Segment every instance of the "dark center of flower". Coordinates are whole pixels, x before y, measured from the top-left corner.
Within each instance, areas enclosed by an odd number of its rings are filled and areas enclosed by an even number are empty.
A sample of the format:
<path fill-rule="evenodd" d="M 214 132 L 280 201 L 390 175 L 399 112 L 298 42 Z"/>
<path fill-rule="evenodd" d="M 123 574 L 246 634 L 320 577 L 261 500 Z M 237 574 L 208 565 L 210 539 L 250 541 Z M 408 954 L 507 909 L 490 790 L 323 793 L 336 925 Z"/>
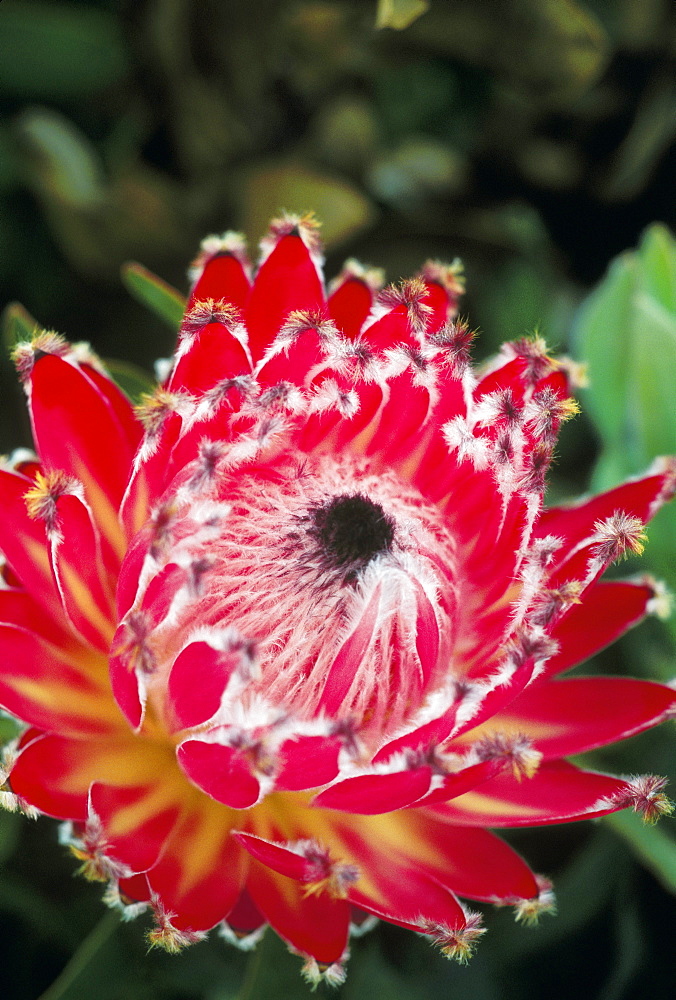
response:
<path fill-rule="evenodd" d="M 312 534 L 320 545 L 323 553 L 335 568 L 349 570 L 351 574 L 369 563 L 375 556 L 390 549 L 394 538 L 395 531 L 393 519 L 386 514 L 380 504 L 361 494 L 340 494 L 311 512 Z"/>
<path fill-rule="evenodd" d="M 315 457 L 281 454 L 269 467 L 217 471 L 214 484 L 161 528 L 155 561 L 163 567 L 144 592 L 143 608 L 156 631 L 159 664 L 149 682 L 162 698 L 174 665 L 190 644 L 198 644 L 194 655 L 228 663 L 233 643 L 248 643 L 255 652 L 255 667 L 233 675 L 232 722 L 217 723 L 254 731 L 289 720 L 332 719 L 358 729 L 360 745 L 376 748 L 418 711 L 422 698 L 446 684 L 455 641 L 456 542 L 437 509 L 391 469 L 372 470 L 366 461 L 322 455 Z M 230 702 L 223 702 L 217 719 L 229 720 Z M 190 652 L 175 676 L 190 674 Z M 171 694 L 166 703 L 167 717 L 175 715 Z M 204 653 L 203 643 L 212 644 L 213 653 Z"/>

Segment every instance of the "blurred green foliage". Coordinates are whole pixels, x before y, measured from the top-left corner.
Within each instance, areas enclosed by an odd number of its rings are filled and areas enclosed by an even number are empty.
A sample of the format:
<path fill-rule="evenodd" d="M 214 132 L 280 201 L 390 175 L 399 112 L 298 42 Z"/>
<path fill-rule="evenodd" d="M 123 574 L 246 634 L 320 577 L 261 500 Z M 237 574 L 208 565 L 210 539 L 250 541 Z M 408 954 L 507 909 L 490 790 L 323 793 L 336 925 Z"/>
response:
<path fill-rule="evenodd" d="M 669 452 L 676 438 L 676 411 L 674 407 L 673 369 L 676 364 L 676 242 L 664 226 L 654 225 L 646 231 L 637 250 L 626 252 L 612 263 L 605 278 L 583 303 L 574 326 L 577 354 L 589 364 L 590 387 L 586 397 L 587 408 L 600 432 L 604 449 L 594 474 L 595 486 L 606 489 L 620 478 L 642 469 L 653 456 Z"/>
<path fill-rule="evenodd" d="M 606 489 L 622 479 L 641 473 L 656 456 L 674 454 L 676 447 L 676 240 L 663 225 L 653 225 L 645 232 L 637 250 L 624 253 L 612 263 L 605 278 L 583 303 L 576 317 L 574 336 L 577 354 L 589 364 L 590 386 L 584 398 L 601 438 L 602 449 L 591 480 L 595 489 Z M 676 508 L 669 504 L 651 524 L 647 563 L 676 591 Z M 665 669 L 665 680 L 673 676 L 673 663 Z M 676 641 L 676 622 L 672 616 L 669 624 Z"/>
<path fill-rule="evenodd" d="M 142 265 L 135 262 L 126 262 L 122 268 L 121 275 L 122 281 L 131 294 L 166 323 L 174 333 L 178 330 L 184 313 L 187 299 L 165 282 Z"/>
<path fill-rule="evenodd" d="M 170 353 L 189 261 L 204 233 L 239 228 L 255 243 L 276 211 L 314 209 L 323 222 L 330 277 L 349 255 L 386 268 L 390 280 L 412 273 L 426 257 L 463 257 L 469 282 L 464 312 L 479 330 L 478 353 L 485 357 L 503 340 L 540 328 L 555 348 L 589 362 L 588 414 L 566 426 L 551 490 L 553 500 L 604 485 L 641 471 L 658 452 L 676 451 L 674 416 L 674 243 L 663 223 L 674 226 L 674 13 L 666 0 L 259 0 L 1 0 L 0 5 L 0 305 L 5 305 L 5 341 L 30 332 L 36 319 L 114 359 L 113 374 L 134 398 L 149 386 L 153 361 Z M 489 934 L 467 968 L 453 967 L 412 935 L 386 926 L 354 944 L 347 985 L 332 995 L 357 1000 L 374 993 L 385 1000 L 469 996 L 476 1000 L 588 1000 L 640 1000 L 673 996 L 674 838 L 669 823 L 645 831 L 624 815 L 616 821 L 510 835 L 537 869 L 555 877 L 560 914 L 534 931 L 514 926 L 511 914 L 487 912 Z M 281 1000 L 310 994 L 298 977 L 299 962 L 270 934 L 252 962 L 214 939 L 175 958 L 146 951 L 141 928 L 104 913 L 97 888 L 70 877 L 75 866 L 56 842 L 55 824 L 0 814 L 0 973 L 3 1000 Z M 674 648 L 660 623 L 652 621 L 583 669 L 673 676 Z M 600 768 L 676 774 L 673 732 L 662 729 L 597 756 Z M 0 452 L 30 441 L 28 423 L 6 355 L 0 361 Z M 676 527 L 673 510 L 654 525 L 646 557 L 656 574 L 674 578 Z M 568 341 L 576 308 L 618 253 L 639 246 L 617 260 L 576 316 L 574 341 Z M 0 739 L 13 735 L 10 721 L 0 717 Z"/>

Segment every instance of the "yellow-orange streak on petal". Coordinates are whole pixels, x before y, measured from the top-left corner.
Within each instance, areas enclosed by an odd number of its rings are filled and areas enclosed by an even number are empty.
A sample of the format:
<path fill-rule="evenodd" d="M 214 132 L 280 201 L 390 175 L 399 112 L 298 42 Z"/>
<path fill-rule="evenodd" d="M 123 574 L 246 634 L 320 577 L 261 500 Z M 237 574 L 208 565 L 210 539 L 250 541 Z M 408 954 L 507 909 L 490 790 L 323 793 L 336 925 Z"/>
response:
<path fill-rule="evenodd" d="M 474 814 L 480 816 L 497 814 L 503 817 L 526 818 L 531 816 L 539 818 L 542 814 L 542 810 L 486 795 L 476 791 L 472 791 L 454 799 L 452 804 L 460 810 L 470 815 Z"/>
<path fill-rule="evenodd" d="M 132 535 L 141 529 L 149 517 L 150 511 L 150 494 L 148 486 L 142 471 L 139 476 L 134 479 L 133 490 L 133 506 L 131 512 L 131 533 Z"/>
<path fill-rule="evenodd" d="M 121 562 L 125 555 L 127 544 L 117 511 L 104 491 L 85 465 L 78 462 L 77 475 L 84 487 L 86 497 L 97 526 L 108 541 Z"/>
<path fill-rule="evenodd" d="M 93 598 L 86 584 L 74 568 L 65 563 L 60 569 L 61 576 L 64 584 L 72 595 L 83 616 L 93 625 L 106 642 L 111 643 L 115 630 L 115 626 L 112 620 L 113 612 L 112 602 L 109 609 L 110 615 L 106 615 Z"/>
<path fill-rule="evenodd" d="M 102 612 L 94 602 L 88 589 L 79 576 L 71 567 L 64 565 L 61 570 L 64 582 L 70 589 L 83 613 L 108 641 L 112 641 L 115 627 L 113 621 Z M 46 577 L 53 580 L 52 570 L 47 549 L 33 539 L 25 539 L 25 548 L 33 564 L 37 566 Z M 53 616 L 58 620 L 65 623 L 66 618 L 63 605 L 54 601 L 48 601 L 48 606 Z M 113 613 L 113 608 L 111 604 L 111 618 Z"/>
<path fill-rule="evenodd" d="M 515 583 L 502 593 L 499 599 L 487 607 L 482 604 L 482 595 L 478 592 L 472 600 L 471 591 L 468 599 L 462 602 L 462 625 L 458 630 L 458 638 L 454 651 L 454 667 L 463 673 L 470 673 L 477 664 L 481 664 L 481 673 L 485 674 L 504 657 L 504 649 L 499 645 L 488 658 L 481 642 L 481 638 L 484 627 L 484 622 L 489 621 L 492 615 L 502 612 L 508 607 L 516 605 L 521 593 L 521 585 Z M 468 594 L 468 588 L 464 588 L 463 593 Z"/>
<path fill-rule="evenodd" d="M 481 606 L 481 613 L 486 616 L 489 616 L 495 612 L 503 610 L 505 607 L 516 604 L 521 594 L 522 589 L 522 585 L 518 583 L 511 583 L 513 584 L 503 591 L 499 599 L 495 601 L 492 605 L 485 607 Z"/>
<path fill-rule="evenodd" d="M 406 457 L 397 460 L 395 467 L 398 474 L 404 481 L 413 482 L 416 473 L 429 447 L 429 434 L 423 426 L 418 433 L 418 440 L 414 449 L 407 452 Z"/>
<path fill-rule="evenodd" d="M 104 729 L 123 729 L 125 722 L 109 691 L 102 687 L 98 690 L 81 691 L 70 688 L 66 693 L 61 685 L 49 685 L 42 680 L 37 682 L 25 677 L 14 677 L 7 680 L 7 684 L 28 700 L 62 716 L 66 707 L 69 716 L 99 725 Z"/>
<path fill-rule="evenodd" d="M 411 843 L 411 834 L 421 821 L 410 811 L 371 816 L 352 815 L 348 818 L 329 811 L 307 808 L 308 795 L 278 793 L 267 797 L 265 803 L 249 812 L 246 817 L 248 830 L 265 839 L 274 841 L 314 839 L 322 846 L 329 849 L 334 862 L 353 864 L 360 873 L 355 887 L 387 906 L 376 877 L 360 863 L 360 859 L 349 846 L 350 836 L 356 836 L 384 858 L 397 859 L 400 866 L 419 861 L 432 867 L 445 868 L 445 856 L 423 833 Z"/>
<path fill-rule="evenodd" d="M 48 578 L 52 581 L 53 577 L 48 550 L 44 545 L 32 538 L 24 538 L 24 548 L 33 564 Z M 63 607 L 59 604 L 57 604 L 59 617 L 63 618 Z"/>
<path fill-rule="evenodd" d="M 161 744 L 141 739 L 130 732 L 117 734 L 112 738 L 82 740 L 82 760 L 65 774 L 59 788 L 65 793 L 79 794 L 93 781 L 119 788 L 148 784 L 154 781 L 162 781 L 168 770 L 176 773 L 178 769 L 172 749 Z"/>
<path fill-rule="evenodd" d="M 190 798 L 192 790 L 181 772 L 175 766 L 172 770 L 164 768 L 161 774 L 155 774 L 151 783 L 147 784 L 147 793 L 141 796 L 137 801 L 119 808 L 108 823 L 107 831 L 111 837 L 116 838 L 129 834 L 160 813 L 173 807 L 183 808 L 186 798 Z"/>
<path fill-rule="evenodd" d="M 565 724 L 558 726 L 551 723 L 540 723 L 527 719 L 514 717 L 502 713 L 455 738 L 448 749 L 460 749 L 471 745 L 484 738 L 493 736 L 497 734 L 511 736 L 526 735 L 537 747 L 537 740 L 561 736 L 569 731 L 569 726 Z"/>
<path fill-rule="evenodd" d="M 187 794 L 193 793 L 192 800 L 187 804 L 183 820 L 174 831 L 174 838 L 180 837 L 180 843 L 186 848 L 177 859 L 180 865 L 180 877 L 177 884 L 177 895 L 185 895 L 203 880 L 206 873 L 218 871 L 223 844 L 229 836 L 231 829 L 241 829 L 244 823 L 237 818 L 242 814 L 211 799 L 187 785 Z"/>

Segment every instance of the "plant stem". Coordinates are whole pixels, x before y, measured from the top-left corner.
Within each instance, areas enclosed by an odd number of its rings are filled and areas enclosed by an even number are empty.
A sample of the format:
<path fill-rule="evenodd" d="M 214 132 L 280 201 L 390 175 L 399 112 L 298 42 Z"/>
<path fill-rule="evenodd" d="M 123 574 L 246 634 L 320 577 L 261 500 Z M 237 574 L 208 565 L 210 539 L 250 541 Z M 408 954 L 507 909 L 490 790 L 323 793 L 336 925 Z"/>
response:
<path fill-rule="evenodd" d="M 120 922 L 119 914 L 111 911 L 98 923 L 82 942 L 59 975 L 39 998 L 39 1000 L 60 1000 L 69 988 L 73 984 L 114 932 Z"/>

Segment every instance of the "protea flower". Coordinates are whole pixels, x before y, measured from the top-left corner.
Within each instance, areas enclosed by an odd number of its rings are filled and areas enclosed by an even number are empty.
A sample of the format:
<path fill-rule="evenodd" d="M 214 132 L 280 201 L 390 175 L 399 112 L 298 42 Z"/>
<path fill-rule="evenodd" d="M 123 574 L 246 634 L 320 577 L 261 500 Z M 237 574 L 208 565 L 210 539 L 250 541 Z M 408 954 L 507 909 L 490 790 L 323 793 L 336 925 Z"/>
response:
<path fill-rule="evenodd" d="M 632 805 L 650 820 L 671 809 L 658 777 L 621 778 L 581 769 L 563 759 L 645 730 L 674 713 L 675 690 L 643 679 L 559 677 L 664 603 L 651 578 L 599 581 L 605 568 L 628 551 L 641 552 L 644 525 L 676 488 L 676 464 L 662 459 L 643 477 L 571 507 L 542 510 L 545 480 L 559 426 L 576 408 L 569 396 L 574 366 L 550 358 L 539 338 L 508 344 L 493 362 L 476 373 L 467 359 L 471 334 L 455 317 L 462 286 L 459 267 L 428 262 L 417 277 L 378 293 L 378 275 L 349 262 L 325 295 L 316 227 L 309 218 L 274 221 L 253 281 L 241 239 L 232 234 L 204 241 L 171 369 L 161 387 L 135 412 L 90 351 L 44 331 L 16 350 L 16 360 L 30 405 L 37 457 L 20 454 L 0 472 L 0 544 L 6 558 L 0 601 L 2 664 L 0 702 L 28 727 L 7 755 L 7 803 L 67 821 L 67 835 L 86 875 L 108 882 L 107 899 L 132 912 L 148 907 L 156 917 L 150 940 L 173 951 L 215 928 L 247 945 L 267 923 L 304 958 L 307 976 L 341 980 L 349 933 L 374 916 L 430 936 L 445 953 L 464 958 L 481 932 L 479 917 L 457 899 L 511 903 L 526 920 L 551 903 L 550 885 L 487 828 L 527 826 L 595 817 Z"/>

